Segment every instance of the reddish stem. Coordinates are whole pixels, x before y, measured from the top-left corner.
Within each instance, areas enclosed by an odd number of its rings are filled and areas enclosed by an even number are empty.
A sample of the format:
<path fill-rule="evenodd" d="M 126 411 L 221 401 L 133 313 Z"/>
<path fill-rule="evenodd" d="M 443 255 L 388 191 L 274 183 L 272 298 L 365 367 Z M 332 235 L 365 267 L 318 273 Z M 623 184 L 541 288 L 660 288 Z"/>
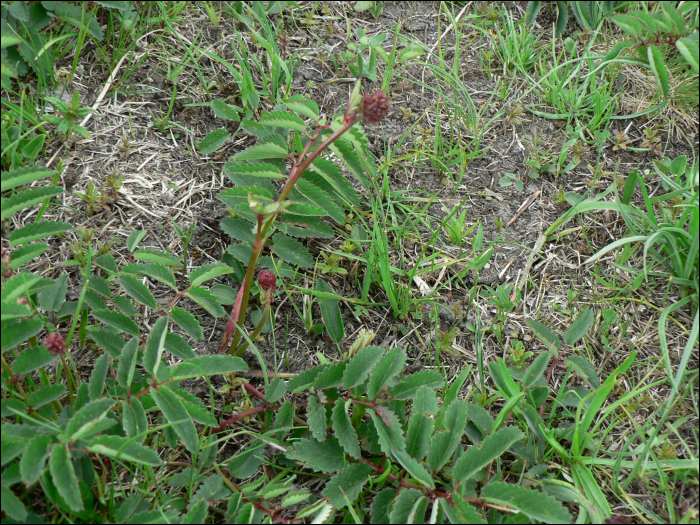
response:
<path fill-rule="evenodd" d="M 342 126 L 321 143 L 319 147 L 309 154 L 308 151 L 311 145 L 316 140 L 309 140 L 291 171 L 290 176 L 275 202 L 280 203 L 286 200 L 293 187 L 315 159 L 330 145 L 353 126 L 359 114 L 357 108 L 346 113 Z M 267 228 L 265 224 L 269 225 L 273 222 L 279 212 L 275 212 L 275 216 L 271 221 L 267 221 L 268 217 L 257 214 L 258 226 L 256 237 L 248 265 L 243 287 L 243 294 L 240 303 L 240 310 L 237 317 L 231 316 L 242 329 L 245 319 L 256 264 L 267 238 Z M 228 352 L 234 355 L 240 355 L 238 348 L 241 336 L 241 330 L 234 329 L 234 337 Z M 304 158 L 308 153 L 308 158 Z"/>

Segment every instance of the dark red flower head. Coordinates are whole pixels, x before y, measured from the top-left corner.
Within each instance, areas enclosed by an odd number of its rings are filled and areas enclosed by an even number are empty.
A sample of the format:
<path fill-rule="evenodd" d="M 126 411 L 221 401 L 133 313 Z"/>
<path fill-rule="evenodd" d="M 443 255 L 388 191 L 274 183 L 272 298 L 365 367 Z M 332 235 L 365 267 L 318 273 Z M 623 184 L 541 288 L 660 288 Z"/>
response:
<path fill-rule="evenodd" d="M 55 332 L 48 335 L 44 340 L 44 346 L 49 350 L 52 355 L 60 355 L 65 353 L 66 347 L 64 340 L 58 332 Z"/>
<path fill-rule="evenodd" d="M 360 103 L 362 113 L 363 121 L 368 124 L 376 124 L 385 118 L 389 114 L 390 101 L 389 97 L 381 90 L 371 94 L 365 94 Z"/>
<path fill-rule="evenodd" d="M 265 291 L 275 292 L 277 288 L 277 279 L 275 275 L 268 271 L 264 270 L 259 272 L 258 277 L 259 284 L 261 289 Z"/>

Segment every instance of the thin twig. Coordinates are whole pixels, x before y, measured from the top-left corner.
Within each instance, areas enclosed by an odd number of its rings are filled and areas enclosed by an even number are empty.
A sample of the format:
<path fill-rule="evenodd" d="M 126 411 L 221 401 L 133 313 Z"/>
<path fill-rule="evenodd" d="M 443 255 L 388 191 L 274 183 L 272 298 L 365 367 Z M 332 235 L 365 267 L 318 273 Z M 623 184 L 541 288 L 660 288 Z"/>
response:
<path fill-rule="evenodd" d="M 540 189 L 528 198 L 520 207 L 513 218 L 508 222 L 506 226 L 511 226 L 533 202 L 537 198 L 541 195 L 541 189 Z"/>

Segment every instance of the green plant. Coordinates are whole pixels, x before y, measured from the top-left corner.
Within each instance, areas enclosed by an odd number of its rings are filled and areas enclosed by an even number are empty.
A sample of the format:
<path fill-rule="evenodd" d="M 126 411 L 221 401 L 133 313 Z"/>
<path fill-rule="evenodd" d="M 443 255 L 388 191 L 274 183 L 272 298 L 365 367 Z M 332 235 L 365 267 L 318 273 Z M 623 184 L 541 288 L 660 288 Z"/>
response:
<path fill-rule="evenodd" d="M 495 216 L 494 219 L 494 223 L 496 227 L 497 231 L 499 231 L 500 232 L 503 228 L 505 224 L 502 218 Z"/>
<path fill-rule="evenodd" d="M 219 26 L 220 24 L 219 16 L 217 15 L 216 10 L 212 3 L 213 2 L 206 2 L 206 1 L 202 4 L 211 22 L 215 26 Z"/>
<path fill-rule="evenodd" d="M 502 115 L 502 110 L 488 116 L 486 108 L 491 107 L 495 94 L 484 104 L 476 105 L 464 80 L 464 75 L 457 50 L 451 64 L 442 58 L 433 54 L 432 50 L 417 40 L 409 40 L 410 45 L 429 56 L 426 60 L 417 61 L 419 65 L 426 68 L 436 80 L 432 82 L 414 81 L 416 85 L 436 95 L 440 102 L 440 112 L 446 112 L 438 118 L 449 121 L 449 136 L 445 139 L 441 138 L 442 132 L 436 129 L 416 127 L 421 134 L 420 141 L 434 151 L 429 161 L 446 174 L 450 172 L 452 167 L 459 166 L 458 185 L 462 180 L 467 164 L 472 160 L 482 157 L 489 148 L 482 148 L 482 137 Z M 461 37 L 458 30 L 457 35 L 458 42 L 457 49 Z M 446 10 L 448 17 L 453 16 Z"/>
<path fill-rule="evenodd" d="M 361 12 L 369 10 L 372 14 L 376 21 L 381 14 L 385 1 L 356 1 L 354 7 L 355 11 Z"/>
<path fill-rule="evenodd" d="M 526 351 L 525 347 L 523 342 L 519 340 L 513 340 L 509 348 L 509 352 L 506 356 L 507 360 L 512 361 L 514 366 L 518 368 L 522 367 L 525 361 L 529 360 L 535 353 L 531 351 Z"/>
<path fill-rule="evenodd" d="M 388 98 L 381 92 L 360 97 L 358 81 L 342 119 L 318 126 L 310 135 L 304 135 L 308 125 L 294 113 L 278 111 L 264 114 L 258 122 L 243 120 L 242 128 L 260 139 L 258 144 L 234 156 L 234 160 L 226 164 L 224 171 L 236 186 L 217 195 L 238 216 L 225 219 L 221 226 L 232 238 L 242 242 L 230 246 L 227 251 L 240 261 L 248 263 L 245 279 L 237 297 L 220 349 L 225 349 L 230 341 L 229 352 L 238 355 L 247 348 L 247 341 L 239 347 L 241 331 L 236 329 L 244 324 L 255 268 L 268 240 L 272 241 L 271 251 L 285 262 L 309 269 L 313 261 L 307 250 L 294 237 L 331 236 L 333 231 L 317 217 L 329 216 L 342 225 L 345 220 L 343 205 L 359 203 L 358 196 L 334 164 L 320 156 L 329 147 L 362 183 L 370 186 L 364 172 L 376 173 L 364 134 L 353 126 L 360 116 L 368 123 L 376 123 L 385 117 L 389 108 Z M 298 99 L 293 107 L 298 114 L 318 119 L 318 109 L 315 103 Z M 293 158 L 293 166 L 279 194 L 269 179 L 284 179 L 285 161 Z M 271 257 L 264 257 L 260 262 L 271 269 L 277 268 Z"/>
<path fill-rule="evenodd" d="M 447 353 L 453 355 L 457 354 L 452 347 L 454 341 L 459 332 L 459 325 L 463 318 L 463 314 L 460 303 L 456 302 L 451 309 L 451 316 L 455 317 L 450 320 L 440 318 L 440 305 L 434 305 L 431 312 L 431 320 L 434 325 L 435 346 L 438 356 L 442 353 Z"/>
<path fill-rule="evenodd" d="M 538 178 L 540 174 L 554 171 L 551 166 L 553 155 L 552 146 L 547 146 L 545 140 L 537 134 L 537 129 L 535 128 L 532 135 L 528 134 L 523 136 L 527 145 L 527 156 L 525 160 L 525 164 L 530 167 L 528 174 L 529 177 L 534 179 Z"/>
<path fill-rule="evenodd" d="M 536 68 L 541 78 L 532 88 L 538 90 L 549 107 L 544 111 L 532 105 L 526 106 L 532 113 L 549 119 L 563 120 L 567 121 L 567 135 L 571 138 L 578 136 L 584 139 L 583 129 L 592 132 L 607 127 L 610 120 L 614 118 L 619 106 L 618 102 L 622 94 L 614 90 L 614 82 L 610 81 L 610 76 L 614 74 L 609 67 L 617 57 L 616 48 L 604 57 L 594 56 L 591 50 L 596 40 L 591 39 L 582 51 L 577 51 L 576 44 L 572 38 L 566 38 L 560 52 L 557 52 L 556 41 L 552 41 L 550 60 L 539 60 Z M 597 67 L 585 71 L 584 68 L 594 60 L 599 60 Z M 569 131 L 568 126 L 575 126 L 576 132 Z"/>
<path fill-rule="evenodd" d="M 654 162 L 658 175 L 670 192 L 651 199 L 644 181 L 636 170 L 628 177 L 621 195 L 617 193 L 617 184 L 611 184 L 607 190 L 592 197 L 585 198 L 575 194 L 567 194 L 566 198 L 573 207 L 550 227 L 545 234 L 549 235 L 576 214 L 602 209 L 614 210 L 620 212 L 633 235 L 614 242 L 590 258 L 585 262 L 593 263 L 613 249 L 622 247 L 623 251 L 613 264 L 638 275 L 630 286 L 637 288 L 650 276 L 667 279 L 668 286 L 678 286 L 681 295 L 680 299 L 662 309 L 658 322 L 658 331 L 662 358 L 667 377 L 663 380 L 670 384 L 672 391 L 663 407 L 659 411 L 653 427 L 648 429 L 648 423 L 638 429 L 633 438 L 644 437 L 637 459 L 627 465 L 632 470 L 621 485 L 624 491 L 635 478 L 649 455 L 659 429 L 670 415 L 672 408 L 677 401 L 693 348 L 697 345 L 700 328 L 700 312 L 697 307 L 698 301 L 698 222 L 698 195 L 697 166 L 687 167 L 687 158 L 681 157 L 673 160 L 667 159 Z M 690 304 L 693 317 L 693 322 L 675 374 L 671 362 L 666 334 L 667 319 L 674 311 Z M 635 243 L 643 243 L 643 267 L 641 271 L 625 264 L 635 252 Z M 637 184 L 641 191 L 645 206 L 644 210 L 630 203 Z M 615 190 L 617 202 L 606 202 L 601 199 Z"/>
<path fill-rule="evenodd" d="M 604 347 L 607 352 L 611 352 L 614 350 L 611 343 L 610 336 L 611 329 L 616 325 L 617 317 L 617 312 L 613 309 L 607 309 L 602 311 L 602 323 L 599 330 L 600 336 Z"/>
<path fill-rule="evenodd" d="M 482 522 L 484 516 L 496 512 L 520 512 L 534 520 L 570 522 L 571 517 L 561 503 L 543 491 L 505 482 L 507 460 L 502 455 L 511 450 L 518 458 L 525 448 L 524 433 L 516 427 L 504 425 L 511 407 L 506 407 L 495 419 L 481 407 L 456 398 L 471 369 L 465 371 L 447 388 L 440 372 L 427 369 L 411 375 L 402 375 L 407 353 L 400 348 L 384 349 L 377 346 L 366 346 L 366 339 L 350 352 L 347 359 L 314 367 L 285 382 L 275 378 L 264 394 L 250 389 L 263 404 L 223 422 L 211 432 L 218 432 L 248 415 L 277 414 L 265 440 L 294 438 L 281 454 L 280 461 L 292 460 L 330 478 L 321 494 L 328 499 L 313 502 L 297 512 L 296 517 L 311 515 L 322 516 L 346 508 L 355 521 L 425 522 L 427 512 L 437 513 L 447 522 Z M 229 463 L 229 472 L 243 478 L 249 477 L 261 463 L 260 455 L 255 453 L 264 442 L 257 437 Z M 236 498 L 236 512 L 250 496 L 263 497 L 276 485 L 284 493 L 280 481 L 266 482 L 260 477 L 252 490 Z M 302 404 L 306 406 L 307 426 L 289 435 L 288 427 Z M 268 515 L 280 508 L 266 502 L 261 509 Z M 465 435 L 474 444 L 465 450 L 460 443 Z M 295 399 L 304 392 L 304 401 Z"/>
<path fill-rule="evenodd" d="M 46 251 L 49 244 L 35 241 L 72 230 L 71 224 L 37 221 L 9 233 L 10 248 L 2 247 L 2 365 L 3 411 L 3 461 L 13 463 L 16 476 L 3 478 L 2 511 L 20 522 L 34 515 L 10 488 L 13 484 L 23 498 L 30 497 L 23 487 L 40 487 L 55 511 L 85 522 L 99 512 L 105 521 L 119 521 L 119 517 L 105 515 L 106 501 L 110 499 L 106 472 L 115 468 L 140 469 L 161 466 L 161 459 L 155 451 L 144 444 L 148 436 L 163 435 L 171 448 L 182 438 L 186 448 L 207 465 L 212 466 L 206 438 L 199 438 L 193 422 L 217 424 L 200 400 L 180 388 L 179 380 L 248 369 L 244 362 L 230 356 L 209 356 L 199 359 L 184 338 L 167 331 L 172 320 L 195 339 L 201 339 L 201 327 L 192 314 L 174 305 L 185 295 L 216 316 L 226 313 L 210 292 L 197 285 L 232 270 L 224 264 L 215 264 L 195 269 L 189 275 L 190 285 L 179 293 L 169 266 L 179 265 L 178 259 L 157 250 L 135 250 L 147 232 L 134 232 L 126 242 L 134 260 L 147 262 L 130 264 L 120 271 L 107 245 L 92 249 L 92 232 L 84 229 L 74 249 L 83 274 L 78 301 L 67 301 L 68 273 L 53 278 L 44 278 L 22 267 Z M 32 167 L 2 173 L 2 219 L 62 193 L 63 189 L 54 185 L 22 188 L 28 184 L 55 176 L 57 171 Z M 82 380 L 71 354 L 76 334 L 79 346 L 86 347 L 89 338 L 104 351 L 96 362 L 89 381 Z M 162 314 L 141 347 L 134 303 L 119 292 L 123 291 L 137 302 Z M 159 309 L 156 299 L 141 279 L 149 277 L 178 291 L 171 305 Z M 162 426 L 150 429 L 144 406 L 150 411 L 157 405 Z M 165 365 L 164 349 L 185 361 L 173 366 Z M 106 473 L 104 478 L 97 477 L 95 467 Z M 48 366 L 57 361 L 61 362 L 53 372 Z M 108 328 L 90 323 L 90 316 Z M 92 273 L 97 268 L 105 277 Z M 120 286 L 115 294 L 117 278 Z"/>
<path fill-rule="evenodd" d="M 502 187 L 509 187 L 513 185 L 521 192 L 524 190 L 524 186 L 523 182 L 519 179 L 517 175 L 513 173 L 506 173 L 499 181 L 499 185 Z M 537 178 L 539 175 L 537 173 Z"/>
<path fill-rule="evenodd" d="M 82 275 L 86 278 L 91 274 L 93 267 L 93 261 L 100 256 L 109 253 L 114 243 L 116 242 L 114 238 L 110 239 L 107 243 L 97 240 L 95 247 L 93 247 L 94 229 L 77 227 L 77 239 L 68 245 L 73 255 L 73 259 L 68 260 L 63 263 L 63 266 L 78 266 Z"/>
<path fill-rule="evenodd" d="M 183 270 L 187 270 L 189 247 L 193 236 L 196 230 L 196 224 L 192 223 L 185 228 L 181 227 L 170 218 L 172 225 L 175 230 L 182 245 L 182 262 Z"/>
<path fill-rule="evenodd" d="M 539 38 L 522 23 L 516 25 L 511 14 L 504 10 L 502 13 L 502 19 L 503 29 L 497 33 L 498 44 L 495 48 L 497 54 L 499 54 L 503 67 L 503 73 L 518 71 L 525 75 L 534 68 L 544 51 L 539 44 Z"/>
<path fill-rule="evenodd" d="M 77 191 L 74 193 L 87 204 L 86 210 L 88 214 L 93 214 L 104 208 L 109 208 L 108 204 L 116 202 L 119 197 L 118 192 L 122 185 L 124 178 L 117 175 L 116 171 L 106 177 L 104 183 L 105 188 L 96 189 L 92 180 L 90 180 L 84 192 Z"/>
<path fill-rule="evenodd" d="M 667 103 L 670 95 L 670 81 L 667 64 L 669 54 L 660 50 L 672 46 L 695 73 L 688 76 L 688 82 L 697 85 L 697 75 L 700 71 L 697 36 L 698 26 L 698 5 L 694 3 L 685 3 L 675 7 L 673 3 L 662 3 L 654 6 L 654 12 L 632 11 L 614 16 L 610 19 L 637 43 L 621 42 L 614 46 L 604 59 L 602 63 L 618 61 L 650 69 L 653 74 L 665 100 L 659 105 L 655 106 L 652 110 L 658 109 Z M 614 2 L 571 2 L 572 7 L 576 3 L 574 11 L 580 24 L 596 31 L 604 19 L 615 9 Z M 560 15 L 556 25 L 559 36 L 566 26 L 565 2 L 557 2 L 557 8 Z M 530 23 L 534 21 L 541 2 L 530 2 L 525 22 Z M 625 51 L 636 52 L 636 57 L 618 58 Z"/>
<path fill-rule="evenodd" d="M 445 230 L 451 243 L 455 244 L 461 247 L 466 236 L 476 227 L 476 223 L 471 226 L 468 225 L 467 216 L 468 211 L 466 207 L 462 207 L 462 213 L 458 215 L 453 212 L 451 219 L 445 223 Z"/>
<path fill-rule="evenodd" d="M 387 35 L 383 34 L 374 35 L 371 39 L 367 37 L 363 29 L 358 28 L 354 30 L 357 43 L 352 42 L 347 45 L 349 52 L 341 52 L 341 57 L 354 77 L 364 77 L 375 83 L 378 79 L 376 73 L 376 57 L 378 53 L 383 57 L 385 62 L 388 62 L 388 58 L 381 48 L 381 43 L 387 39 Z M 369 51 L 369 58 L 367 62 L 362 54 Z"/>
<path fill-rule="evenodd" d="M 44 129 L 43 122 L 37 113 L 35 103 L 28 98 L 24 89 L 20 97 L 20 106 L 3 97 L 2 103 L 8 108 L 2 112 L 0 123 L 0 165 L 7 170 L 13 170 L 33 163 L 44 147 L 45 140 L 48 134 Z M 24 128 L 28 123 L 29 129 Z"/>
<path fill-rule="evenodd" d="M 619 207 L 625 222 L 632 235 L 613 242 L 588 259 L 586 263 L 595 262 L 611 250 L 624 246 L 630 246 L 615 264 L 638 275 L 637 282 L 652 276 L 664 278 L 680 288 L 681 298 L 698 293 L 698 248 L 700 244 L 700 236 L 698 204 L 698 165 L 687 167 L 687 158 L 682 156 L 672 160 L 667 157 L 653 162 L 663 187 L 668 192 L 658 197 L 650 198 L 642 177 L 636 169 L 628 176 L 620 199 L 621 205 L 629 205 L 637 184 L 642 192 L 646 213 L 637 208 Z M 644 266 L 641 272 L 624 264 L 634 252 L 633 243 L 639 242 L 644 244 L 643 256 Z M 651 258 L 652 264 L 647 263 Z"/>
<path fill-rule="evenodd" d="M 315 324 L 313 320 L 312 309 L 312 296 L 306 294 L 302 296 L 302 312 L 301 317 L 308 334 L 318 336 L 322 334 L 323 330 L 323 324 Z"/>
<path fill-rule="evenodd" d="M 39 86 L 46 87 L 54 84 L 55 43 L 76 38 L 78 51 L 75 55 L 71 76 L 74 74 L 83 41 L 87 34 L 97 42 L 104 41 L 104 33 L 96 19 L 97 10 L 110 8 L 120 11 L 127 11 L 131 9 L 126 2 L 95 2 L 91 4 L 76 5 L 69 2 L 60 1 L 44 4 L 22 0 L 3 5 L 0 12 L 2 20 L 2 87 L 11 90 L 11 79 L 26 75 L 30 66 L 39 80 Z M 54 38 L 51 32 L 47 34 L 46 29 L 55 19 L 63 22 L 59 27 L 63 34 Z M 70 27 L 78 29 L 78 33 L 70 33 Z"/>
<path fill-rule="evenodd" d="M 74 133 L 86 138 L 90 137 L 90 133 L 83 127 L 75 122 L 93 112 L 92 108 L 80 108 L 79 93 L 76 89 L 73 95 L 71 102 L 67 104 L 60 99 L 53 97 L 45 97 L 46 101 L 53 105 L 55 110 L 63 115 L 47 114 L 43 115 L 43 119 L 52 124 L 57 126 L 58 132 L 68 138 Z"/>
<path fill-rule="evenodd" d="M 698 28 L 698 5 L 694 3 L 684 3 L 677 8 L 671 3 L 663 3 L 656 6 L 653 13 L 638 11 L 613 16 L 612 21 L 639 43 L 635 45 L 627 42 L 619 45 L 621 51 L 625 49 L 637 52 L 637 63 L 651 70 L 664 97 L 668 99 L 670 92 L 669 75 L 664 54 L 661 50 L 669 46 L 680 54 L 694 73 L 688 80 L 697 84 L 697 75 L 700 71 L 697 36 Z"/>
<path fill-rule="evenodd" d="M 493 332 L 500 340 L 507 316 L 515 307 L 520 298 L 520 294 L 519 290 L 513 291 L 513 284 L 502 283 L 495 289 L 485 286 L 486 294 L 489 297 L 488 302 L 492 304 L 496 307 L 496 314 L 491 325 Z"/>
<path fill-rule="evenodd" d="M 170 118 L 177 93 L 177 85 L 175 85 L 173 90 L 167 112 L 163 115 L 161 111 L 159 117 L 153 117 L 153 121 L 157 129 L 161 131 L 164 131 L 170 127 Z"/>
<path fill-rule="evenodd" d="M 373 198 L 373 204 L 375 220 L 372 228 L 369 243 L 369 248 L 366 259 L 368 271 L 365 276 L 365 280 L 363 284 L 363 299 L 367 297 L 367 293 L 372 282 L 377 284 L 385 291 L 394 316 L 399 319 L 407 319 L 409 315 L 418 310 L 419 305 L 413 298 L 409 285 L 412 279 L 402 271 L 398 271 L 391 263 L 390 255 L 392 246 L 386 222 L 386 210 Z M 399 280 L 395 275 L 399 273 Z"/>
<path fill-rule="evenodd" d="M 88 185 L 84 192 L 76 192 L 76 195 L 82 199 L 87 205 L 86 210 L 88 214 L 93 214 L 101 208 L 102 204 L 102 198 L 104 195 L 99 192 L 94 186 L 93 181 L 89 181 Z"/>
<path fill-rule="evenodd" d="M 259 76 L 262 82 L 262 90 L 260 96 L 267 97 L 273 105 L 281 103 L 290 96 L 292 79 L 296 66 L 301 60 L 300 51 L 295 52 L 293 56 L 287 56 L 287 44 L 279 46 L 277 41 L 281 36 L 283 43 L 286 36 L 283 23 L 276 28 L 268 15 L 275 11 L 272 6 L 277 6 L 277 12 L 282 12 L 285 2 L 274 2 L 269 4 L 267 14 L 263 5 L 255 2 L 249 6 L 245 5 L 247 12 L 233 15 L 248 29 L 254 44 L 263 48 L 266 55 L 266 65 L 257 59 L 254 53 L 250 53 L 247 46 L 238 37 L 238 47 L 240 51 L 234 45 L 234 51 L 240 61 L 246 59 L 257 68 Z M 255 110 L 255 87 L 252 83 L 252 77 L 247 67 L 243 67 L 243 78 L 235 68 L 231 68 L 236 72 L 234 77 L 239 84 L 245 108 L 247 92 L 251 108 Z"/>
<path fill-rule="evenodd" d="M 578 23 L 584 30 L 593 31 L 599 30 L 602 23 L 610 14 L 614 12 L 619 2 L 615 1 L 557 1 L 555 3 L 557 12 L 555 26 L 555 35 L 558 39 L 567 29 L 569 14 L 568 12 L 570 7 Z M 542 5 L 542 1 L 529 1 L 525 18 L 525 22 L 529 24 L 533 24 Z"/>
<path fill-rule="evenodd" d="M 321 269 L 321 273 L 325 275 L 347 275 L 348 271 L 337 264 L 342 261 L 342 257 L 336 253 L 326 254 L 326 252 L 320 252 L 325 262 L 318 263 L 318 268 Z"/>

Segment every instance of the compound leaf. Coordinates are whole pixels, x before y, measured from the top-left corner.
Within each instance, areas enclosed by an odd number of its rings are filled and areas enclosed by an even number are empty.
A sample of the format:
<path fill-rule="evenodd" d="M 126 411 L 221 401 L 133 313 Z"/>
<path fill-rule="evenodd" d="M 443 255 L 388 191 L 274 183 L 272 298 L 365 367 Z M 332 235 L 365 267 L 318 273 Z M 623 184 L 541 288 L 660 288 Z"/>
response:
<path fill-rule="evenodd" d="M 92 315 L 99 321 L 133 336 L 138 336 L 140 332 L 139 325 L 126 315 L 120 312 L 108 310 L 107 309 L 92 310 Z"/>
<path fill-rule="evenodd" d="M 337 439 L 329 435 L 326 440 L 322 442 L 305 438 L 295 443 L 294 448 L 286 454 L 289 459 L 304 462 L 306 466 L 316 471 L 327 473 L 331 473 L 336 472 L 342 468 L 344 464 L 345 454 Z"/>
<path fill-rule="evenodd" d="M 397 497 L 389 516 L 389 523 L 412 523 L 408 519 L 414 507 L 420 500 L 423 496 L 420 490 L 412 488 L 402 488 Z M 416 523 L 423 523 L 422 518 Z"/>
<path fill-rule="evenodd" d="M 305 247 L 298 241 L 281 233 L 275 233 L 272 237 L 273 244 L 272 249 L 276 255 L 286 262 L 305 268 L 311 268 L 313 265 L 313 258 Z"/>
<path fill-rule="evenodd" d="M 438 388 L 442 386 L 444 382 L 444 378 L 440 372 L 432 370 L 422 370 L 403 379 L 389 390 L 390 395 L 397 399 L 403 400 L 413 397 L 418 389 L 423 385 L 433 388 Z"/>
<path fill-rule="evenodd" d="M 275 164 L 259 162 L 252 163 L 231 161 L 224 164 L 224 172 L 226 175 L 259 177 L 273 179 L 281 179 L 286 177 Z"/>
<path fill-rule="evenodd" d="M 358 437 L 353 427 L 348 413 L 348 409 L 352 402 L 351 400 L 346 401 L 342 398 L 337 399 L 333 409 L 331 418 L 333 431 L 340 444 L 351 457 L 360 458 L 361 454 Z"/>
<path fill-rule="evenodd" d="M 392 449 L 392 454 L 396 459 L 404 468 L 409 474 L 426 487 L 430 489 L 435 489 L 435 484 L 430 474 L 421 463 L 420 463 L 403 450 Z"/>
<path fill-rule="evenodd" d="M 243 359 L 229 355 L 209 355 L 196 357 L 183 362 L 171 368 L 173 379 L 182 380 L 182 379 L 223 374 L 248 370 L 248 365 Z"/>
<path fill-rule="evenodd" d="M 690 65 L 697 74 L 700 73 L 699 54 L 699 50 L 698 43 L 688 38 L 684 37 L 675 42 L 676 48 Z"/>
<path fill-rule="evenodd" d="M 0 219 L 4 220 L 16 212 L 51 198 L 64 192 L 63 188 L 55 186 L 44 186 L 21 191 L 10 197 L 3 200 L 0 213 Z"/>
<path fill-rule="evenodd" d="M 28 166 L 19 169 L 6 172 L 2 172 L 0 186 L 2 192 L 19 186 L 50 177 L 52 177 L 59 172 L 42 166 Z M 6 38 L 10 35 L 4 35 Z"/>
<path fill-rule="evenodd" d="M 415 413 L 410 416 L 406 437 L 406 452 L 419 461 L 424 458 L 429 449 L 430 443 L 430 439 L 433 433 L 434 427 L 434 420 L 421 413 Z"/>
<path fill-rule="evenodd" d="M 301 118 L 293 114 L 285 112 L 263 112 L 258 121 L 258 125 L 280 128 L 302 132 L 306 131 L 306 126 Z"/>
<path fill-rule="evenodd" d="M 156 452 L 150 448 L 132 441 L 128 438 L 115 435 L 102 435 L 94 438 L 90 441 L 87 448 L 92 452 L 104 455 L 115 459 L 119 459 L 150 466 L 159 466 L 163 463 Z"/>
<path fill-rule="evenodd" d="M 317 441 L 323 441 L 325 438 L 327 426 L 326 415 L 326 411 L 324 406 L 317 397 L 312 395 L 308 398 L 307 413 L 307 418 L 310 432 Z"/>
<path fill-rule="evenodd" d="M 403 349 L 394 347 L 380 359 L 373 371 L 368 384 L 368 397 L 373 400 L 389 382 L 393 378 L 402 370 L 406 359 L 406 353 Z"/>
<path fill-rule="evenodd" d="M 670 84 L 668 71 L 664 62 L 662 52 L 654 45 L 652 44 L 647 47 L 647 54 L 650 67 L 663 93 L 664 97 L 668 97 L 670 90 Z"/>
<path fill-rule="evenodd" d="M 95 433 L 97 429 L 101 429 L 100 423 L 104 420 L 111 408 L 116 402 L 110 398 L 102 398 L 88 403 L 75 413 L 68 423 L 66 429 L 66 434 L 70 440 L 84 439 L 89 436 Z"/>
<path fill-rule="evenodd" d="M 544 372 L 551 358 L 551 354 L 548 352 L 543 352 L 534 360 L 525 372 L 522 381 L 523 388 L 528 388 L 540 378 Z"/>
<path fill-rule="evenodd" d="M 152 388 L 151 395 L 168 422 L 171 423 L 173 428 L 190 452 L 196 453 L 198 446 L 198 434 L 191 417 L 187 412 L 181 400 L 172 391 L 167 388 L 162 388 L 158 390 Z"/>
<path fill-rule="evenodd" d="M 161 361 L 166 339 L 168 326 L 168 317 L 164 316 L 159 318 L 154 325 L 148 337 L 143 357 L 143 365 L 147 372 L 151 374 L 156 374 L 158 368 Z"/>
<path fill-rule="evenodd" d="M 197 286 L 193 286 L 184 294 L 188 297 L 200 305 L 210 314 L 215 317 L 221 317 L 227 314 L 216 298 L 216 296 L 207 289 Z"/>
<path fill-rule="evenodd" d="M 571 516 L 562 503 L 558 501 L 553 497 L 535 490 L 508 483 L 497 481 L 492 481 L 482 488 L 481 495 L 494 502 L 501 503 L 518 510 L 529 518 L 546 523 L 571 523 Z"/>
<path fill-rule="evenodd" d="M 170 312 L 170 316 L 175 323 L 179 326 L 191 337 L 195 340 L 201 340 L 204 336 L 201 326 L 195 317 L 189 312 L 180 307 L 173 307 Z"/>
<path fill-rule="evenodd" d="M 571 325 L 564 335 L 563 339 L 568 345 L 572 345 L 582 337 L 594 321 L 594 314 L 590 308 L 586 308 Z"/>
<path fill-rule="evenodd" d="M 318 297 L 318 301 L 321 311 L 324 324 L 331 338 L 334 342 L 339 343 L 344 337 L 344 326 L 339 305 L 340 300 L 336 299 Z M 316 284 L 316 290 L 323 292 L 335 294 L 335 292 L 329 284 L 322 278 L 318 278 Z M 346 385 L 345 389 L 350 389 Z"/>
<path fill-rule="evenodd" d="M 331 478 L 322 492 L 323 496 L 328 497 L 332 505 L 338 509 L 342 508 L 356 500 L 360 492 L 366 483 L 371 472 L 371 468 L 367 465 L 363 463 L 354 463 L 348 465 Z"/>
<path fill-rule="evenodd" d="M 10 247 L 18 246 L 24 244 L 37 240 L 62 233 L 73 229 L 72 225 L 64 222 L 56 221 L 43 221 L 32 223 L 24 227 L 15 230 L 9 235 Z"/>
<path fill-rule="evenodd" d="M 167 285 L 176 290 L 176 280 L 172 272 L 165 264 L 158 262 L 153 262 L 142 265 L 140 273 L 154 279 Z"/>
<path fill-rule="evenodd" d="M 380 448 L 387 455 L 391 454 L 392 449 L 397 449 L 401 450 L 405 449 L 405 440 L 403 435 L 398 417 L 395 413 L 381 405 L 374 406 L 374 411 L 369 412 L 371 418 L 373 422 L 378 435 Z"/>
<path fill-rule="evenodd" d="M 195 286 L 214 278 L 227 274 L 233 273 L 233 268 L 221 262 L 217 262 L 213 263 L 207 264 L 192 270 L 189 276 L 190 283 Z"/>
<path fill-rule="evenodd" d="M 380 360 L 384 353 L 384 349 L 375 345 L 371 345 L 362 349 L 355 355 L 351 358 L 346 367 L 343 379 L 343 388 L 349 390 L 362 383 L 363 383 L 376 363 Z"/>
<path fill-rule="evenodd" d="M 464 454 L 455 462 L 453 469 L 453 479 L 461 481 L 467 480 L 492 461 L 503 454 L 511 445 L 522 438 L 524 434 L 516 427 L 510 426 L 502 428 L 484 439 L 480 446 L 473 446 L 466 450 Z"/>
<path fill-rule="evenodd" d="M 395 491 L 394 489 L 389 487 L 384 489 L 377 494 L 375 496 L 370 507 L 371 523 L 375 524 L 386 523 L 390 523 L 389 518 L 389 509 L 394 499 Z"/>
<path fill-rule="evenodd" d="M 51 453 L 49 463 L 49 470 L 54 484 L 59 494 L 72 511 L 77 512 L 84 510 L 84 505 L 79 486 L 79 483 L 70 456 L 67 443 L 61 443 L 54 446 Z"/>
<path fill-rule="evenodd" d="M 593 388 L 598 388 L 600 385 L 600 379 L 596 369 L 589 361 L 582 357 L 577 355 L 571 355 L 565 359 L 565 363 L 569 366 L 585 379 Z"/>
<path fill-rule="evenodd" d="M 23 482 L 30 486 L 38 480 L 44 467 L 50 452 L 49 446 L 53 440 L 52 436 L 45 434 L 39 434 L 30 440 L 20 460 L 20 474 Z"/>

